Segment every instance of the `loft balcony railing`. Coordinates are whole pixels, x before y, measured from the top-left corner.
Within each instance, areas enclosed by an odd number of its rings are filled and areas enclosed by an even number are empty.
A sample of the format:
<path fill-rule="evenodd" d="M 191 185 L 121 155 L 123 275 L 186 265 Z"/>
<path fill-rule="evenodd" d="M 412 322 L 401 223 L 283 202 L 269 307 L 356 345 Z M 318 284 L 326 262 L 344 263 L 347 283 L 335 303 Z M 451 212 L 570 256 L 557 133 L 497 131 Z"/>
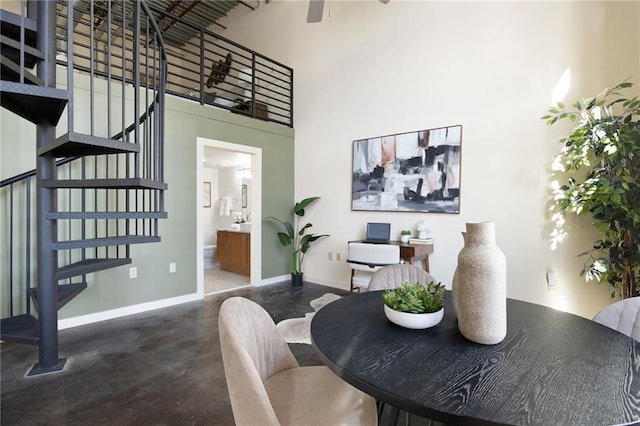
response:
<path fill-rule="evenodd" d="M 173 34 L 181 33 L 180 41 L 173 44 L 169 38 L 164 41 L 167 54 L 167 78 L 165 92 L 177 97 L 252 117 L 293 127 L 293 69 L 177 16 L 163 10 L 149 2 L 148 7 L 153 14 L 161 32 L 170 28 Z M 95 2 L 93 14 L 77 13 L 73 14 L 74 32 L 85 38 L 82 49 L 75 52 L 77 64 L 83 61 L 99 64 L 96 70 L 111 68 L 114 64 L 109 64 L 105 58 L 110 57 L 102 36 L 107 30 L 106 8 L 99 5 L 103 3 L 120 4 L 121 2 Z M 141 84 L 154 84 L 150 79 L 148 64 L 140 63 L 136 71 L 132 62 L 121 63 L 121 74 L 132 80 L 136 74 Z M 58 28 L 58 52 L 63 53 L 67 40 L 65 28 Z M 86 0 L 76 1 L 76 10 L 82 11 L 82 5 Z M 116 31 L 127 31 L 128 23 Z M 99 31 L 92 35 L 88 28 Z M 67 13 L 59 7 L 59 14 Z"/>

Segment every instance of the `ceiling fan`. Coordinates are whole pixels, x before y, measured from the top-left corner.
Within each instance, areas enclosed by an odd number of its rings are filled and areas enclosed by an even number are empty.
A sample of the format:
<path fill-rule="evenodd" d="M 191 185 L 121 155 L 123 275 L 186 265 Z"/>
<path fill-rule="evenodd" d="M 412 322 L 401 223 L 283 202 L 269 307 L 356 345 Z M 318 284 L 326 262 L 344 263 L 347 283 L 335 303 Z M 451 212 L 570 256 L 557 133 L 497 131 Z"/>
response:
<path fill-rule="evenodd" d="M 325 0 L 309 0 L 309 6 L 307 19 L 307 23 L 316 23 L 322 21 L 324 4 Z M 379 0 L 382 4 L 386 4 L 391 0 Z"/>

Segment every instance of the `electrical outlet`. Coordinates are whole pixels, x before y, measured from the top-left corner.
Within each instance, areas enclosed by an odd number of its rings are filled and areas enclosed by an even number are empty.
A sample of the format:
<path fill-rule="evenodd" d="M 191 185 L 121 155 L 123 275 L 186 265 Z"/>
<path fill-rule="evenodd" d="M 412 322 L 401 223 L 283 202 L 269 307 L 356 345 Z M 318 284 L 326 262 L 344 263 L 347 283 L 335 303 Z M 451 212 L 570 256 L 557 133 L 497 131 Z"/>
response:
<path fill-rule="evenodd" d="M 341 255 L 338 251 L 338 253 L 336 253 L 336 261 L 340 261 L 341 259 Z"/>
<path fill-rule="evenodd" d="M 555 277 L 553 272 L 549 271 L 546 275 L 547 279 L 548 289 L 555 289 L 557 284 Z"/>
<path fill-rule="evenodd" d="M 129 270 L 129 277 L 130 279 L 134 279 L 137 278 L 138 274 L 137 273 L 137 267 L 130 267 Z"/>
<path fill-rule="evenodd" d="M 177 263 L 173 262 L 169 264 L 169 272 L 171 273 L 175 273 L 176 271 L 176 264 Z"/>
<path fill-rule="evenodd" d="M 328 252 L 328 260 L 331 261 L 332 259 L 332 252 Z"/>

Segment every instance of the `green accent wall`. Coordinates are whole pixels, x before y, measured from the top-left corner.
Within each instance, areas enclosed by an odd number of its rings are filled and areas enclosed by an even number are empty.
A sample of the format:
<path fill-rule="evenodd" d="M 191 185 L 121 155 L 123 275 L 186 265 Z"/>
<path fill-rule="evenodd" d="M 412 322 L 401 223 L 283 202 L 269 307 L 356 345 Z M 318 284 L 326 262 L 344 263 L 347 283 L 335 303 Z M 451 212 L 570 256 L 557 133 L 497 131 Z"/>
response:
<path fill-rule="evenodd" d="M 59 311 L 59 320 L 182 296 L 195 294 L 197 285 L 197 233 L 196 229 L 197 209 L 197 187 L 196 176 L 198 163 L 196 138 L 200 137 L 260 148 L 262 152 L 262 217 L 272 216 L 283 217 L 290 213 L 294 195 L 294 130 L 286 126 L 264 122 L 177 98 L 166 97 L 165 149 L 165 180 L 169 188 L 165 195 L 165 207 L 169 217 L 160 221 L 161 243 L 131 246 L 132 264 L 88 275 L 88 288 Z M 2 137 L 0 141 L 4 178 L 33 169 L 35 162 L 35 134 L 33 126 L 2 109 Z M 272 225 L 263 221 L 261 280 L 287 274 L 289 270 L 288 257 L 278 242 Z M 88 112 L 78 108 L 75 122 L 82 122 Z M 129 267 L 137 267 L 137 279 L 129 279 Z M 177 272 L 169 274 L 169 262 L 177 263 Z M 22 146 L 30 155 L 25 156 L 17 149 Z M 7 154 L 13 158 L 11 164 L 7 164 Z"/>

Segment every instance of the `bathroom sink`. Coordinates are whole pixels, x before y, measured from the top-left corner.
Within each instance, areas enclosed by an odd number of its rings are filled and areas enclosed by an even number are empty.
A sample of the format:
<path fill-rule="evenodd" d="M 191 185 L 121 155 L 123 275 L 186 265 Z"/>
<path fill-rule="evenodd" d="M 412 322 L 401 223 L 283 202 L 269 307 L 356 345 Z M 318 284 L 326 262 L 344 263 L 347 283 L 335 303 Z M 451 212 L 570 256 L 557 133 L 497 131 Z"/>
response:
<path fill-rule="evenodd" d="M 243 232 L 251 232 L 252 223 L 240 223 L 240 231 Z"/>

